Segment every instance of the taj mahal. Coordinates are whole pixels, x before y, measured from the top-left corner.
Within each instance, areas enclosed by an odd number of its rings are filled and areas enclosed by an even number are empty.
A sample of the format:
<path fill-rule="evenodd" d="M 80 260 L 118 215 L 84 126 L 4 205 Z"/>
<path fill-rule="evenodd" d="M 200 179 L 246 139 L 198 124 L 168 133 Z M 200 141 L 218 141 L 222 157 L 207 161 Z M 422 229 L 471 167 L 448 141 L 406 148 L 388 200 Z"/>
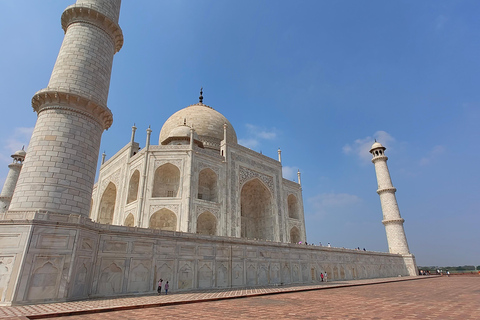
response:
<path fill-rule="evenodd" d="M 277 161 L 238 144 L 235 130 L 226 118 L 211 107 L 204 104 L 201 91 L 199 102 L 175 113 L 166 121 L 161 130 L 158 145 L 150 145 L 151 130 L 147 131 L 146 147 L 140 150 L 134 139 L 136 127 L 132 127 L 132 141 L 110 159 L 101 165 L 99 182 L 94 186 L 90 217 L 99 223 L 123 225 L 174 231 L 281 242 L 298 243 L 306 239 L 301 188 L 299 184 L 282 178 L 281 158 Z"/>
<path fill-rule="evenodd" d="M 132 127 L 131 139 L 113 156 L 101 155 L 101 166 L 95 183 L 102 133 L 113 124 L 113 112 L 106 106 L 114 55 L 123 47 L 123 34 L 119 22 L 121 0 L 78 0 L 63 11 L 61 22 L 65 35 L 47 87 L 33 94 L 32 106 L 37 115 L 37 121 L 27 150 L 13 153 L 8 175 L 0 195 L 0 305 L 10 305 L 70 301 L 93 298 L 154 293 L 159 277 L 171 282 L 170 290 L 176 292 L 208 289 L 318 283 L 322 273 L 327 273 L 330 281 L 417 275 L 415 257 L 410 252 L 387 163 L 386 148 L 379 142 L 374 142 L 370 150 L 375 169 L 389 252 L 374 252 L 304 245 L 307 240 L 300 171 L 297 182 L 283 179 L 281 152 L 273 159 L 239 144 L 234 127 L 214 106 L 205 105 L 202 89 L 197 102 L 174 113 L 163 123 L 157 144 L 152 143 L 150 127 L 143 149 L 135 139 L 136 127 Z"/>

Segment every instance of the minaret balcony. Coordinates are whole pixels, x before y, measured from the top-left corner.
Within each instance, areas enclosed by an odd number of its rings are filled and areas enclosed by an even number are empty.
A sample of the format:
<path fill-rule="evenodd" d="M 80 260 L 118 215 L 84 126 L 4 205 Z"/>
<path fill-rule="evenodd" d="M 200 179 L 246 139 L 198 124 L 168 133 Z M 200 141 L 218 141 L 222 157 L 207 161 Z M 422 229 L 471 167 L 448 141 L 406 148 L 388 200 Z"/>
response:
<path fill-rule="evenodd" d="M 383 219 L 382 224 L 386 225 L 389 224 L 403 224 L 405 220 L 402 218 L 398 218 L 400 219 L 394 219 L 384 220 Z"/>
<path fill-rule="evenodd" d="M 379 195 L 383 193 L 389 192 L 390 193 L 394 193 L 398 190 L 394 187 L 391 187 L 387 188 L 382 188 L 377 190 L 377 194 L 379 194 Z"/>

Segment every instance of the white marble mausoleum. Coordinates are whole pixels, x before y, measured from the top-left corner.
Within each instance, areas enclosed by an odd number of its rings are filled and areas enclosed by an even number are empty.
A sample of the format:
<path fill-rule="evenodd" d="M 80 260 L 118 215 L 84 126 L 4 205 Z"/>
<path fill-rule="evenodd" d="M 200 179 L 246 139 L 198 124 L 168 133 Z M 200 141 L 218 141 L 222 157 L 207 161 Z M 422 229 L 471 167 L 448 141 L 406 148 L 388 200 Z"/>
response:
<path fill-rule="evenodd" d="M 354 279 L 416 275 L 415 259 L 409 250 L 385 155 L 385 147 L 376 142 L 370 150 L 377 175 L 378 189 L 389 248 L 389 253 L 361 251 L 299 244 L 306 241 L 305 224 L 300 175 L 297 183 L 283 179 L 281 157 L 272 159 L 238 144 L 234 127 L 222 114 L 203 103 L 202 92 L 198 102 L 175 113 L 163 124 L 157 144 L 150 143 L 151 132 L 148 128 L 146 146 L 140 149 L 133 126 L 131 141 L 108 160 L 103 156 L 97 184 L 95 179 L 102 133 L 112 125 L 114 115 L 107 105 L 114 54 L 123 47 L 123 34 L 119 24 L 121 0 L 78 0 L 63 11 L 61 22 L 65 35 L 47 87 L 35 93 L 31 101 L 37 119 L 28 148 L 15 153 L 0 199 L 0 305 L 43 303 L 139 294 L 154 294 L 160 277 L 170 282 L 170 292 L 218 288 L 317 283 L 326 272 L 330 281 Z"/>
<path fill-rule="evenodd" d="M 199 102 L 175 113 L 166 121 L 161 130 L 158 145 L 150 144 L 151 129 L 147 130 L 147 144 L 142 150 L 134 140 L 136 127 L 132 127 L 132 138 L 130 142 L 101 166 L 98 183 L 94 186 L 90 216 L 93 221 L 105 224 L 120 225 L 230 237 L 292 243 L 304 242 L 306 238 L 301 185 L 283 178 L 281 160 L 275 160 L 238 144 L 234 127 L 221 113 L 204 104 L 201 92 Z"/>

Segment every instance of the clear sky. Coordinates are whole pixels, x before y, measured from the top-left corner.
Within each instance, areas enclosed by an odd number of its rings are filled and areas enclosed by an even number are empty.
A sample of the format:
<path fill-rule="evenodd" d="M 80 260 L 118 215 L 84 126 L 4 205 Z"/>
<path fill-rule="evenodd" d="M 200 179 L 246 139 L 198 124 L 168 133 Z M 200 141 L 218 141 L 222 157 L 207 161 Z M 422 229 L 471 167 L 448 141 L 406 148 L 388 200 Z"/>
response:
<path fill-rule="evenodd" d="M 143 1 L 123 0 L 120 18 L 126 43 L 115 56 L 108 104 L 114 115 L 113 126 L 103 134 L 101 150 L 109 157 L 129 142 L 133 122 L 138 127 L 136 140 L 144 147 L 147 127 L 151 124 L 153 144 L 158 144 L 158 135 L 165 120 L 176 111 L 198 101 L 199 89 L 204 86 L 204 102 L 226 116 L 235 128 L 240 144 L 276 159 L 278 146 L 282 151 L 285 178 L 296 179 L 297 168 L 301 171 L 308 242 L 330 244 L 340 247 L 388 251 L 374 170 L 368 151 L 375 138 L 387 147 L 388 163 L 411 251 L 415 254 L 419 265 L 480 265 L 479 231 L 480 227 L 480 149 L 480 40 L 480 1 L 359 1 L 207 0 Z M 61 12 L 74 1 L 1 0 L 0 5 L 0 94 L 1 98 L 0 137 L 0 184 L 5 180 L 12 153 L 28 143 L 36 119 L 30 101 L 35 92 L 46 87 L 63 38 L 60 20 Z"/>

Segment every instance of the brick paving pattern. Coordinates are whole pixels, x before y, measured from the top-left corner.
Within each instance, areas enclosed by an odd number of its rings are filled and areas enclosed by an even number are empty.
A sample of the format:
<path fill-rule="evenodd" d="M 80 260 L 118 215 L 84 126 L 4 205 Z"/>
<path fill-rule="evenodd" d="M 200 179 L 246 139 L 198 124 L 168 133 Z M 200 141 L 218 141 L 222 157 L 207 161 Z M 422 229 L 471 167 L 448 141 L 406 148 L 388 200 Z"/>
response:
<path fill-rule="evenodd" d="M 274 287 L 231 290 L 217 290 L 156 296 L 158 295 L 36 305 L 8 307 L 0 307 L 0 318 L 11 320 L 39 319 L 44 318 L 68 320 L 116 319 L 275 319 L 480 319 L 480 277 L 450 276 L 452 277 L 412 277 L 397 279 L 377 279 L 336 282 L 307 286 Z M 417 279 L 420 281 L 404 281 Z"/>

